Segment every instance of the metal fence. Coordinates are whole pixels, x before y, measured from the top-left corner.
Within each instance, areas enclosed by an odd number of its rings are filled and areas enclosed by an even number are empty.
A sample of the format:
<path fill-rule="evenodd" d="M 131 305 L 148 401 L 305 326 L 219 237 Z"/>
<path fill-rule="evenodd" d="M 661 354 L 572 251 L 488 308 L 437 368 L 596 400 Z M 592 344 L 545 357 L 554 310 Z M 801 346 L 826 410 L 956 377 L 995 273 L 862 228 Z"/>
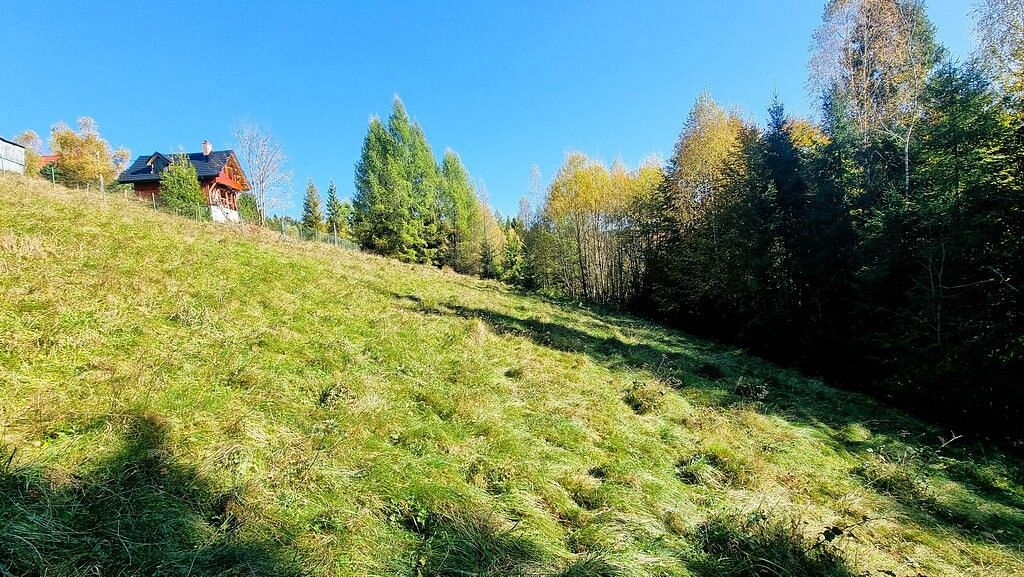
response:
<path fill-rule="evenodd" d="M 305 227 L 300 223 L 288 223 L 280 222 L 278 229 L 282 239 L 286 239 L 293 238 L 297 240 L 308 242 L 315 242 L 339 246 L 354 250 L 359 250 L 358 245 L 347 239 L 339 235 L 336 230 L 329 232 L 322 231 Z"/>
<path fill-rule="evenodd" d="M 236 227 L 242 230 L 256 229 L 278 234 L 282 240 L 325 244 L 355 251 L 361 250 L 357 244 L 342 236 L 335 229 L 329 232 L 314 230 L 295 222 L 287 223 L 279 220 L 277 225 L 269 224 L 261 225 L 259 221 L 246 219 L 239 212 L 237 222 L 214 223 L 210 217 L 209 207 L 204 205 L 187 208 L 180 207 L 174 208 L 168 207 L 160 203 L 154 193 L 148 198 L 137 195 L 130 185 L 115 185 L 102 188 L 89 184 L 68 187 L 99 196 L 104 204 L 108 198 L 116 197 L 146 205 L 155 210 L 198 222 L 206 222 L 226 227 Z"/>

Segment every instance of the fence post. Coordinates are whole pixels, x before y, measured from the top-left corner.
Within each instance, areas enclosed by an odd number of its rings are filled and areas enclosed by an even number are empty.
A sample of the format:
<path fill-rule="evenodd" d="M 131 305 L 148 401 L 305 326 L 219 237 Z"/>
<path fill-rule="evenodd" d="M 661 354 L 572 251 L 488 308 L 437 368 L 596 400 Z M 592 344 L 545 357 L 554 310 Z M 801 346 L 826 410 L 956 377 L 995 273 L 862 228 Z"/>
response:
<path fill-rule="evenodd" d="M 155 197 L 155 192 L 151 192 L 152 203 L 154 211 L 157 207 Z"/>

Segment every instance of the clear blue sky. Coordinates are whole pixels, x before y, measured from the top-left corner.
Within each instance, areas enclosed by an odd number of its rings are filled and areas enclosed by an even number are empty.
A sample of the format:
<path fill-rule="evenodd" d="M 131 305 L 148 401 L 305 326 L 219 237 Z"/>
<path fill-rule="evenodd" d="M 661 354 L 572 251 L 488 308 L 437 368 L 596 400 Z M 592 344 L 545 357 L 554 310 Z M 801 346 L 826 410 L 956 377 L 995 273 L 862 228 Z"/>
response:
<path fill-rule="evenodd" d="M 490 202 L 505 214 L 514 213 L 519 197 L 527 192 L 530 165 L 539 164 L 546 182 L 571 148 L 610 161 L 619 156 L 630 166 L 652 154 L 668 155 L 692 102 L 701 90 L 710 89 L 717 100 L 760 120 L 775 90 L 794 114 L 813 114 L 814 104 L 804 89 L 809 39 L 821 16 L 823 0 L 773 0 L 630 2 L 276 2 L 61 2 L 0 0 L 0 32 L 5 52 L 0 69 L 0 134 L 9 137 L 31 128 L 45 138 L 53 122 L 92 115 L 111 144 L 127 146 L 136 155 L 158 150 L 198 149 L 204 137 L 220 149 L 230 145 L 232 126 L 245 117 L 270 125 L 289 154 L 296 192 L 312 176 L 324 191 L 330 178 L 347 197 L 353 190 L 353 170 L 370 115 L 387 115 L 393 95 L 399 94 L 439 155 L 447 146 L 459 152 L 472 177 L 486 185 Z M 969 0 L 929 0 L 929 11 L 943 42 L 955 57 L 970 52 Z"/>

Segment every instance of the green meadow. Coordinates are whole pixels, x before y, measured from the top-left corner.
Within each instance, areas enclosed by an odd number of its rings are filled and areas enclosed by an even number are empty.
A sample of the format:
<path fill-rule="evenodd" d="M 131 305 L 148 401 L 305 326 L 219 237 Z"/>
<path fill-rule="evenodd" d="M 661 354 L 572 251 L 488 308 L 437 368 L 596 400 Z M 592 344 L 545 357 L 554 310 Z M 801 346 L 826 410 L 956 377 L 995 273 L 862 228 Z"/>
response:
<path fill-rule="evenodd" d="M 0 176 L 0 575 L 317 575 L 770 576 L 793 575 L 925 577 L 1024 575 L 1024 468 L 1019 460 L 925 424 L 875 402 L 729 348 L 614 312 L 520 292 L 498 283 L 325 245 L 284 239 L 265 231 L 186 220 L 119 197 L 62 189 L 39 180 Z"/>

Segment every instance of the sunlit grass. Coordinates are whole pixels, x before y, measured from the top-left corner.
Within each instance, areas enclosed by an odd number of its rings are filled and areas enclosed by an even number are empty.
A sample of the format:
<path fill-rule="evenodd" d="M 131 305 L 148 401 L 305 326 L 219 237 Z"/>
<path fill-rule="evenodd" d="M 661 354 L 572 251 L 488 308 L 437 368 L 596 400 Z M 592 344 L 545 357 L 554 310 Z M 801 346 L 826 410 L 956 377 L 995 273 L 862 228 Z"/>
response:
<path fill-rule="evenodd" d="M 279 240 L 277 235 L 179 219 L 124 200 L 69 191 L 9 176 L 0 187 L 0 574 L 70 574 L 575 575 L 915 575 L 1024 575 L 1024 492 L 1020 462 L 961 440 L 940 449 L 942 435 L 899 413 L 737 352 L 632 318 L 522 294 L 498 284 L 321 245 Z"/>

